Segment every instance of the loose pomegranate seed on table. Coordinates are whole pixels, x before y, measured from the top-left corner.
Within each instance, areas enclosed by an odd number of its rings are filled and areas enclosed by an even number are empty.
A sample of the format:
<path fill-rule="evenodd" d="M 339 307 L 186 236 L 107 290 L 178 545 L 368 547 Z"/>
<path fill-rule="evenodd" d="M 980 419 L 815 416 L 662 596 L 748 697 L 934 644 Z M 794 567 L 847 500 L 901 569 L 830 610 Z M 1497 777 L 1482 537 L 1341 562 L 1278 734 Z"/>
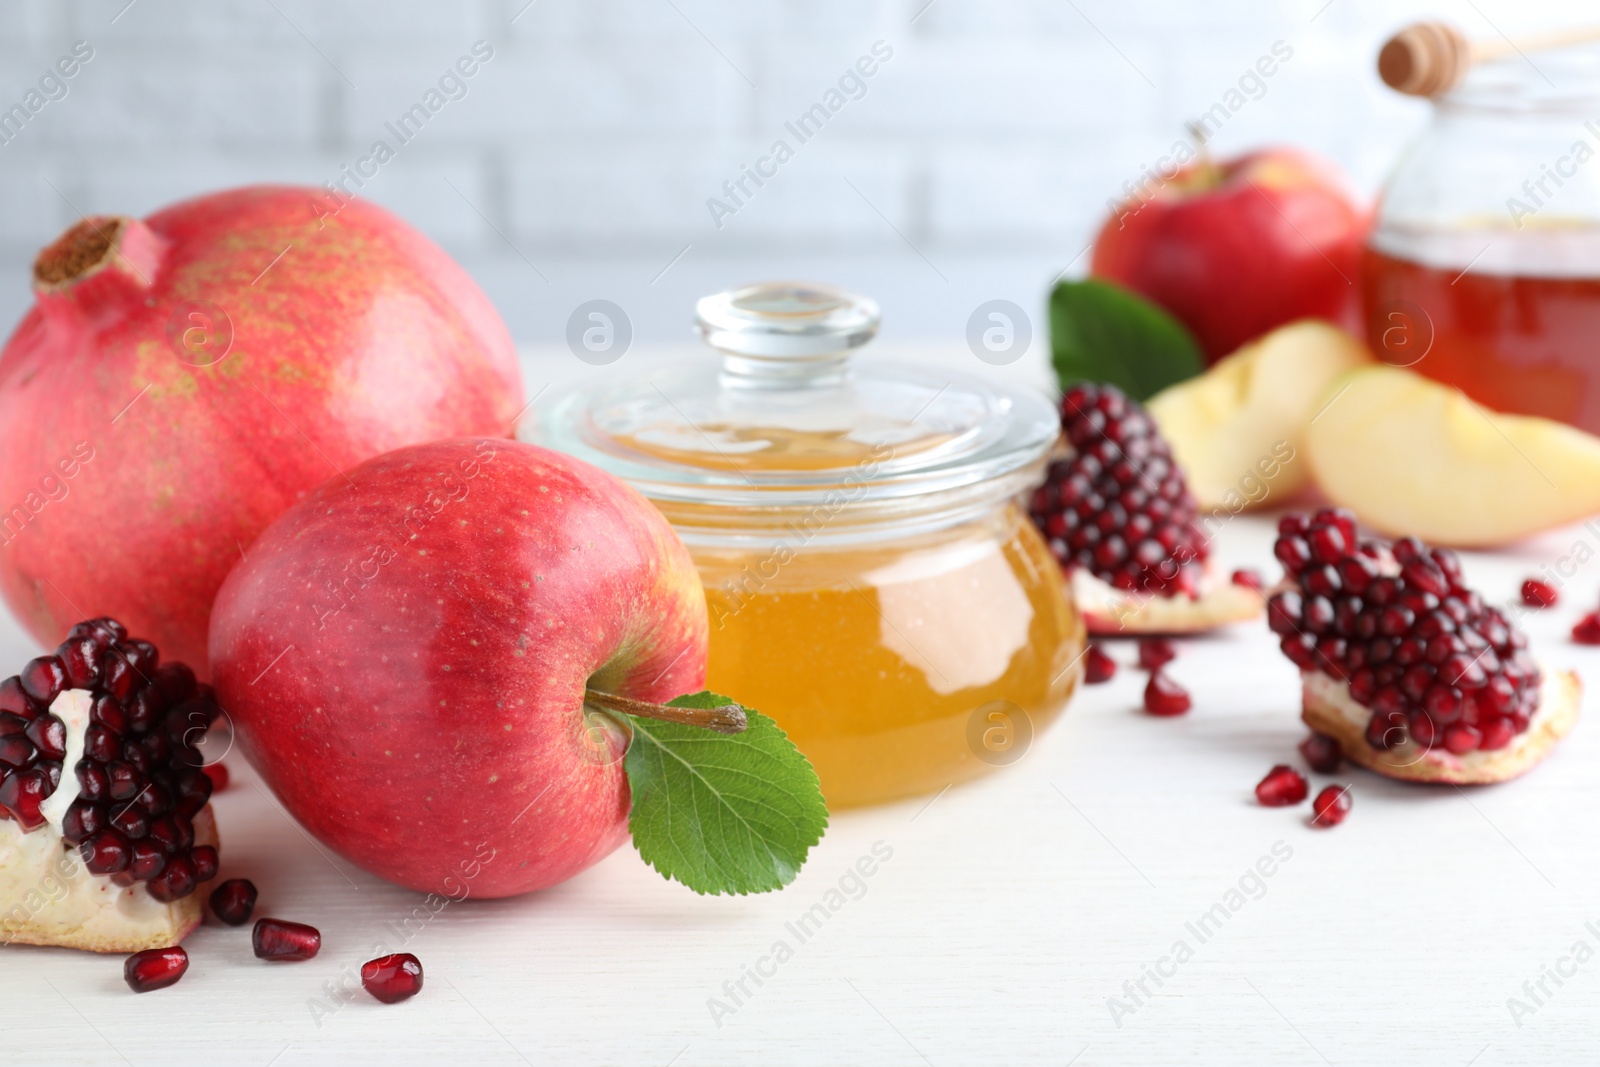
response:
<path fill-rule="evenodd" d="M 1192 701 L 1189 692 L 1158 670 L 1151 673 L 1144 692 L 1143 702 L 1146 710 L 1149 714 L 1162 717 L 1169 717 L 1183 714 L 1190 710 Z"/>
<path fill-rule="evenodd" d="M 1241 568 L 1233 571 L 1231 575 L 1231 583 L 1259 591 L 1265 587 L 1261 573 L 1254 568 Z"/>
<path fill-rule="evenodd" d="M 1342 748 L 1335 738 L 1313 731 L 1299 746 L 1299 750 L 1307 765 L 1319 773 L 1328 774 L 1337 771 L 1342 762 Z"/>
<path fill-rule="evenodd" d="M 1310 789 L 1305 778 L 1291 767 L 1281 764 L 1272 767 L 1264 778 L 1255 786 L 1255 794 L 1260 804 L 1271 807 L 1286 806 L 1297 804 L 1305 800 Z"/>
<path fill-rule="evenodd" d="M 241 926 L 250 919 L 257 900 L 257 888 L 247 879 L 230 879 L 221 883 L 213 890 L 209 902 L 213 914 L 222 922 L 231 926 Z"/>
<path fill-rule="evenodd" d="M 1589 612 L 1572 628 L 1572 640 L 1576 643 L 1586 645 L 1600 645 L 1600 612 Z"/>
<path fill-rule="evenodd" d="M 1530 578 L 1523 582 L 1520 590 L 1522 600 L 1526 605 L 1537 608 L 1545 608 L 1555 605 L 1558 601 L 1559 595 L 1555 586 L 1545 581 L 1535 578 Z"/>
<path fill-rule="evenodd" d="M 1149 671 L 1154 671 L 1176 658 L 1177 652 L 1172 642 L 1163 638 L 1152 637 L 1139 639 L 1138 648 L 1138 660 L 1140 668 Z"/>
<path fill-rule="evenodd" d="M 383 1003 L 389 1004 L 401 1002 L 417 994 L 423 987 L 423 974 L 420 962 L 416 956 L 408 953 L 402 953 L 380 957 L 367 962 L 361 967 L 361 978 L 363 986 L 370 994 Z"/>
<path fill-rule="evenodd" d="M 136 993 L 144 993 L 170 987 L 180 980 L 186 972 L 189 964 L 188 953 L 181 947 L 175 947 L 145 950 L 128 956 L 124 964 L 124 978 L 127 985 Z"/>
<path fill-rule="evenodd" d="M 206 765 L 201 769 L 211 781 L 213 795 L 220 793 L 227 789 L 230 782 L 230 774 L 227 766 L 220 762 Z"/>
<path fill-rule="evenodd" d="M 1390 749 L 1411 741 L 1425 748 L 1451 745 L 1451 728 L 1460 723 L 1474 730 L 1454 732 L 1452 753 L 1501 747 L 1526 729 L 1539 704 L 1541 671 L 1527 651 L 1527 639 L 1502 612 L 1466 585 L 1456 554 L 1406 537 L 1393 542 L 1358 540 L 1354 516 L 1343 509 L 1323 508 L 1312 515 L 1292 514 L 1282 518 L 1274 551 L 1294 587 L 1275 594 L 1269 602 L 1268 625 L 1279 636 L 1281 651 L 1303 671 L 1315 671 L 1346 682 L 1350 699 L 1371 710 L 1364 738 L 1375 749 Z"/>
<path fill-rule="evenodd" d="M 1082 568 L 1116 588 L 1168 596 L 1197 594 L 1209 546 L 1196 523 L 1198 508 L 1167 443 L 1144 408 L 1113 386 L 1082 383 L 1067 388 L 1060 406 L 1063 435 L 1075 454 L 1050 465 L 1045 482 L 1031 497 L 1030 515 L 1064 569 Z"/>
<path fill-rule="evenodd" d="M 1350 811 L 1352 804 L 1349 787 L 1341 785 L 1330 785 L 1321 790 L 1312 803 L 1313 811 L 1311 825 L 1321 828 L 1332 827 L 1342 822 Z"/>
<path fill-rule="evenodd" d="M 321 949 L 321 933 L 315 928 L 308 925 L 270 918 L 265 918 L 257 921 L 253 929 L 252 942 L 255 955 L 260 959 L 276 961 L 300 961 L 314 958 Z"/>
<path fill-rule="evenodd" d="M 1117 663 L 1095 643 L 1087 645 L 1085 667 L 1085 683 L 1092 685 L 1108 682 L 1116 673 Z"/>

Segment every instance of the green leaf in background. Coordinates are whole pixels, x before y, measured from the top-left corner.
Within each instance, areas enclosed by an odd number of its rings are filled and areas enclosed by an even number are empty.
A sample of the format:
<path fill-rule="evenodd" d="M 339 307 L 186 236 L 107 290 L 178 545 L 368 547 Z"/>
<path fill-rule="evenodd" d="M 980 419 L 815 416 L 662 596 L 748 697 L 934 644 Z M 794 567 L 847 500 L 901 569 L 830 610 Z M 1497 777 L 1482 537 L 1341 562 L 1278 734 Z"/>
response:
<path fill-rule="evenodd" d="M 633 793 L 628 827 L 641 857 L 661 874 L 703 894 L 744 894 L 778 890 L 794 879 L 812 846 L 820 840 L 829 818 L 814 768 L 772 719 L 746 707 L 748 726 L 742 733 L 725 735 L 700 727 L 627 716 L 634 734 L 623 764 Z M 674 706 L 712 708 L 737 702 L 708 691 L 671 700 Z"/>
<path fill-rule="evenodd" d="M 1062 390 L 1079 381 L 1114 384 L 1138 401 L 1144 401 L 1165 387 L 1198 375 L 1204 366 L 1199 346 L 1185 327 L 1163 309 L 1129 290 L 1099 279 L 1059 283 L 1050 297 L 1052 359 Z"/>

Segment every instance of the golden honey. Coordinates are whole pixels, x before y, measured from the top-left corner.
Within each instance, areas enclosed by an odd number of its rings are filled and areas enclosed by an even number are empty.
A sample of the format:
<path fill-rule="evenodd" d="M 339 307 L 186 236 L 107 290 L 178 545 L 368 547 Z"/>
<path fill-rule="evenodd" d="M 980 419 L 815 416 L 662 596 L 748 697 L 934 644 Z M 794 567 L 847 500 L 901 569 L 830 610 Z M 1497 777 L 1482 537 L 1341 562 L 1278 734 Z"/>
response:
<path fill-rule="evenodd" d="M 755 554 L 692 548 L 706 587 L 711 623 L 708 687 L 773 716 L 816 767 L 830 808 L 857 806 L 935 791 L 1019 758 L 1033 736 L 1060 714 L 1077 680 L 1084 627 L 1061 590 L 1061 571 L 1020 509 L 1008 505 L 977 521 L 917 538 L 874 547 L 774 549 Z"/>

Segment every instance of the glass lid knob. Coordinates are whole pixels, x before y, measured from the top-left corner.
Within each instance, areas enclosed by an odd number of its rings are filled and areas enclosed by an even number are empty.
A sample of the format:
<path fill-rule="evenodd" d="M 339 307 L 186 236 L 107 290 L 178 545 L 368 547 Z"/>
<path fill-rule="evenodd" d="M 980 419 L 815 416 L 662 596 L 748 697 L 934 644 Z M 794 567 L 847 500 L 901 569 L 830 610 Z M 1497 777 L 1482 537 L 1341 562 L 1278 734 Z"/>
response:
<path fill-rule="evenodd" d="M 831 286 L 797 282 L 768 282 L 703 297 L 696 305 L 696 324 L 703 341 L 724 355 L 724 372 L 727 384 L 788 382 L 794 384 L 838 376 L 851 351 L 869 342 L 876 334 L 882 318 L 876 301 Z"/>

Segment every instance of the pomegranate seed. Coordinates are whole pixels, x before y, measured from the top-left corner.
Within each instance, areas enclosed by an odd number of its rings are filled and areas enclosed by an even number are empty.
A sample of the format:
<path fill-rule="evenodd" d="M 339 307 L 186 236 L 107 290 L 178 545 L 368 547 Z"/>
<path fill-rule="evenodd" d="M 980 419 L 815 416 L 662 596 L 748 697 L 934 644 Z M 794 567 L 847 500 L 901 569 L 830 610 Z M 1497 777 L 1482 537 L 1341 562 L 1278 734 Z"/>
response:
<path fill-rule="evenodd" d="M 1181 715 L 1190 710 L 1192 704 L 1190 693 L 1158 670 L 1151 673 L 1145 689 L 1143 701 L 1145 709 L 1149 714 L 1162 717 Z"/>
<path fill-rule="evenodd" d="M 259 959 L 282 961 L 297 961 L 310 959 L 316 956 L 321 946 L 321 933 L 315 928 L 307 925 L 269 918 L 264 918 L 255 924 L 252 937 L 254 952 Z"/>
<path fill-rule="evenodd" d="M 58 657 L 52 655 L 33 659 L 27 663 L 19 674 L 21 685 L 25 693 L 43 707 L 47 708 L 61 692 L 68 687 L 68 677 L 64 666 Z"/>
<path fill-rule="evenodd" d="M 1514 727 L 1508 718 L 1495 718 L 1481 725 L 1482 739 L 1479 746 L 1483 751 L 1493 751 L 1507 746 L 1511 741 L 1514 735 Z"/>
<path fill-rule="evenodd" d="M 175 947 L 146 950 L 127 957 L 124 966 L 124 977 L 127 984 L 135 993 L 145 993 L 169 987 L 180 980 L 188 969 L 189 959 L 183 947 Z"/>
<path fill-rule="evenodd" d="M 1241 568 L 1233 571 L 1231 577 L 1231 583 L 1258 591 L 1261 591 L 1264 587 L 1263 579 L 1259 571 L 1253 568 Z"/>
<path fill-rule="evenodd" d="M 1299 751 L 1309 767 L 1318 773 L 1329 774 L 1338 770 L 1342 760 L 1342 750 L 1339 742 L 1329 735 L 1313 732 L 1300 744 Z"/>
<path fill-rule="evenodd" d="M 1600 645 L 1600 612 L 1591 612 L 1583 617 L 1572 629 L 1572 640 L 1576 643 L 1586 645 Z"/>
<path fill-rule="evenodd" d="M 1342 822 L 1349 812 L 1352 805 L 1349 787 L 1341 785 L 1329 785 L 1319 792 L 1313 802 L 1313 813 L 1310 825 L 1323 828 L 1335 826 Z"/>
<path fill-rule="evenodd" d="M 98 875 L 114 874 L 126 870 L 132 857 L 128 841 L 114 830 L 104 830 L 84 841 L 80 846 L 80 853 L 86 867 L 90 873 Z"/>
<path fill-rule="evenodd" d="M 1138 660 L 1140 668 L 1149 671 L 1153 671 L 1176 658 L 1177 652 L 1171 641 L 1161 638 L 1142 638 L 1138 644 Z"/>
<path fill-rule="evenodd" d="M 1090 644 L 1086 651 L 1085 682 L 1090 685 L 1101 684 L 1110 680 L 1115 674 L 1117 666 L 1116 662 L 1096 644 Z"/>
<path fill-rule="evenodd" d="M 1287 806 L 1300 803 L 1308 796 L 1308 785 L 1306 779 L 1291 767 L 1279 764 L 1273 767 L 1255 787 L 1255 794 L 1260 804 L 1270 807 Z"/>
<path fill-rule="evenodd" d="M 1535 578 L 1530 578 L 1523 582 L 1521 588 L 1521 597 L 1524 603 L 1534 608 L 1546 608 L 1555 605 L 1558 600 L 1558 592 L 1555 586 L 1545 581 Z"/>
<path fill-rule="evenodd" d="M 171 857 L 161 875 L 147 883 L 147 890 L 152 897 L 159 901 L 168 902 L 180 899 L 192 893 L 199 883 L 195 861 L 190 857 L 182 854 Z"/>
<path fill-rule="evenodd" d="M 244 879 L 230 879 L 221 883 L 210 896 L 210 906 L 213 913 L 221 922 L 231 926 L 240 926 L 249 920 L 257 900 L 257 891 L 253 883 Z"/>
<path fill-rule="evenodd" d="M 362 985 L 373 997 L 386 1004 L 398 1003 L 416 995 L 423 987 L 422 967 L 416 956 L 408 953 L 402 953 L 380 957 L 367 962 L 361 968 Z"/>
<path fill-rule="evenodd" d="M 227 789 L 230 782 L 230 776 L 227 766 L 220 762 L 206 765 L 201 769 L 211 781 L 213 786 L 212 795 L 220 793 Z"/>
<path fill-rule="evenodd" d="M 1447 728 L 1444 734 L 1444 747 L 1453 754 L 1462 755 L 1475 750 L 1479 747 L 1482 735 L 1475 727 L 1464 724 L 1458 724 Z"/>

